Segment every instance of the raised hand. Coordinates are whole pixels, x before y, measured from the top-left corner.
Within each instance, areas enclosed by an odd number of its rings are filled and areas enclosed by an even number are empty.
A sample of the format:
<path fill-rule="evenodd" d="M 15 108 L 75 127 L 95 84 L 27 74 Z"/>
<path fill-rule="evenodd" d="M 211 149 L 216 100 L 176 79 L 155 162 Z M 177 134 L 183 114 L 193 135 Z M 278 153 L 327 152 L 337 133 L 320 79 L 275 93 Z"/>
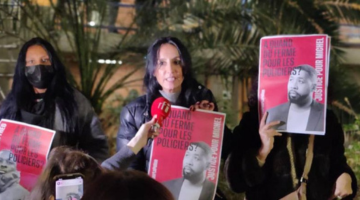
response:
<path fill-rule="evenodd" d="M 266 158 L 273 148 L 274 138 L 274 136 L 281 136 L 282 134 L 278 132 L 273 127 L 281 123 L 279 122 L 281 121 L 275 121 L 265 124 L 268 113 L 266 112 L 263 116 L 260 123 L 259 129 L 259 133 L 262 144 L 257 157 L 260 161 L 264 163 L 266 159 Z"/>
<path fill-rule="evenodd" d="M 197 110 L 195 109 L 200 109 L 212 111 L 215 109 L 215 104 L 212 102 L 207 101 L 209 100 L 202 100 L 201 102 L 197 101 L 195 105 L 190 106 L 190 110 L 193 111 Z"/>
<path fill-rule="evenodd" d="M 158 136 L 159 132 L 158 133 L 158 128 L 154 128 L 157 126 L 154 126 L 155 122 L 155 120 L 157 116 L 155 115 L 152 119 L 152 120 L 146 123 L 142 124 L 142 125 L 139 129 L 134 137 L 128 142 L 127 146 L 136 154 L 144 147 L 147 143 L 148 138 L 153 138 L 157 136 Z"/>

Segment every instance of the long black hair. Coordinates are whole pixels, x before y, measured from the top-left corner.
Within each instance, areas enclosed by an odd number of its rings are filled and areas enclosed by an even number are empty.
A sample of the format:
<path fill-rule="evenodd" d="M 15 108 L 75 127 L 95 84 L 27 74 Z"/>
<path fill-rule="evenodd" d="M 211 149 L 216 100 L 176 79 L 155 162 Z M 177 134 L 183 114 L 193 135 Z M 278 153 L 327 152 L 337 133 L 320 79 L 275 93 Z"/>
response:
<path fill-rule="evenodd" d="M 174 37 L 161 37 L 156 40 L 148 49 L 146 60 L 146 70 L 144 78 L 144 85 L 145 89 L 150 101 L 153 101 L 159 94 L 159 90 L 162 90 L 161 86 L 156 79 L 154 72 L 157 66 L 160 47 L 164 44 L 170 44 L 176 47 L 179 53 L 181 62 L 182 72 L 184 79 L 181 86 L 182 89 L 181 96 L 185 95 L 185 98 L 189 98 L 190 92 L 186 90 L 193 85 L 198 83 L 193 76 L 192 64 L 191 57 L 188 51 L 181 41 Z"/>
<path fill-rule="evenodd" d="M 62 64 L 53 47 L 49 42 L 41 38 L 37 37 L 29 40 L 23 45 L 19 53 L 15 69 L 12 87 L 11 91 L 2 105 L 0 113 L 0 118 L 6 118 L 19 120 L 19 113 L 20 109 L 28 110 L 35 98 L 35 93 L 32 85 L 30 84 L 25 75 L 26 59 L 26 55 L 28 48 L 34 45 L 40 45 L 45 49 L 48 55 L 55 73 L 53 79 L 47 89 L 44 98 L 46 114 L 50 120 L 46 128 L 53 128 L 53 122 L 56 105 L 61 112 L 62 120 L 65 121 L 67 132 L 75 129 L 75 121 L 73 118 L 77 108 L 77 105 L 73 94 L 74 90 L 67 81 L 66 76 L 66 71 L 64 65 Z"/>

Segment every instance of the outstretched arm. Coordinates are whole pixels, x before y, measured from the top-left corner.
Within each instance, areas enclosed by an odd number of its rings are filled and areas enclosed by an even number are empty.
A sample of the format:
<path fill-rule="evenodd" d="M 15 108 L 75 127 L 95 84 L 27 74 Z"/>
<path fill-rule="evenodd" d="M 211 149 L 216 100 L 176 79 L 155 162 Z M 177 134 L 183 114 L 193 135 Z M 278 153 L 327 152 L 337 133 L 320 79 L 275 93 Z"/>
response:
<path fill-rule="evenodd" d="M 119 151 L 111 157 L 103 162 L 101 165 L 105 168 L 111 170 L 124 170 L 128 168 L 132 162 L 133 161 L 135 160 L 136 156 L 140 151 L 147 143 L 148 138 L 152 138 L 158 136 L 158 130 L 152 128 L 155 122 L 156 116 L 154 116 L 152 120 L 142 125 L 133 138 L 125 145 L 123 145 Z"/>

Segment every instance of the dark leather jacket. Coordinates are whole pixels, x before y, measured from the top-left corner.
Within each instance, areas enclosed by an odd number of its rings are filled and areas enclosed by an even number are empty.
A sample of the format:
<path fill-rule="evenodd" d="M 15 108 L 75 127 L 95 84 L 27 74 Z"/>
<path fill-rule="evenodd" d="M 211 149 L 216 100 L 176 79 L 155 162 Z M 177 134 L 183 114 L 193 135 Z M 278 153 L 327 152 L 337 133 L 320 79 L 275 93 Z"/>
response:
<path fill-rule="evenodd" d="M 121 112 L 120 119 L 120 125 L 119 130 L 117 136 L 117 152 L 130 141 L 135 135 L 142 124 L 146 122 L 151 120 L 150 110 L 151 106 L 150 98 L 147 94 L 139 97 L 124 107 Z M 198 101 L 207 100 L 215 103 L 215 111 L 219 110 L 218 109 L 214 97 L 211 91 L 199 84 L 197 84 L 190 88 L 185 91 L 182 91 L 175 105 L 186 107 L 193 105 Z M 152 141 L 150 138 L 147 144 L 136 156 L 136 158 L 130 166 L 130 168 L 147 172 L 148 167 L 148 163 L 150 158 Z M 230 146 L 231 142 L 231 131 L 226 127 L 225 129 L 222 153 L 222 158 L 225 159 L 231 148 Z"/>

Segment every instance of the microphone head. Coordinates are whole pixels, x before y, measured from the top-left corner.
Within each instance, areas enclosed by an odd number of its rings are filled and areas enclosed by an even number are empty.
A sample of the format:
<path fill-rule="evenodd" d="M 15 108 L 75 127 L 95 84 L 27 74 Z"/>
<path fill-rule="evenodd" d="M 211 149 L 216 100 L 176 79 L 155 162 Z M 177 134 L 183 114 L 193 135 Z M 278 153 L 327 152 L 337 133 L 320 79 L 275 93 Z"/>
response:
<path fill-rule="evenodd" d="M 156 123 L 161 127 L 164 119 L 170 114 L 171 109 L 171 105 L 170 101 L 163 97 L 158 97 L 160 98 L 155 99 L 152 104 L 151 109 L 151 116 L 157 115 Z"/>

